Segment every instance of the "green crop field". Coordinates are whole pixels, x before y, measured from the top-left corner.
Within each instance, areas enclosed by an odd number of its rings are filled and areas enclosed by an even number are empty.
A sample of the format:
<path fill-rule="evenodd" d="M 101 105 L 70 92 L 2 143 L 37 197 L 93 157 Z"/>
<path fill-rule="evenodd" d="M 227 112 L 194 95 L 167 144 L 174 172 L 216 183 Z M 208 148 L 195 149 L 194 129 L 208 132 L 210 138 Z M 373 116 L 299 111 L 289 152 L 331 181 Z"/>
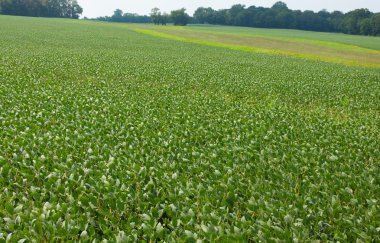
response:
<path fill-rule="evenodd" d="M 149 25 L 130 25 L 129 27 L 138 32 L 158 37 L 194 43 L 227 48 L 237 50 L 289 56 L 293 57 L 337 63 L 348 65 L 368 67 L 380 68 L 380 50 L 363 47 L 358 39 L 354 44 L 348 44 L 332 41 L 328 41 L 317 39 L 321 36 L 330 35 L 331 39 L 339 35 L 328 33 L 324 35 L 321 33 L 313 33 L 316 39 L 311 40 L 307 32 L 303 31 L 303 36 L 294 37 L 284 36 L 285 31 L 299 33 L 292 30 L 270 30 L 266 29 L 252 33 L 248 27 L 246 33 L 235 33 L 231 27 L 214 28 L 210 27 L 205 29 L 190 27 L 160 27 Z M 372 38 L 373 45 L 380 46 L 375 41 L 379 42 L 380 38 Z M 347 40 L 346 36 L 342 36 L 343 41 Z M 365 40 L 366 37 L 360 37 Z"/>
<path fill-rule="evenodd" d="M 292 31 L 203 26 L 178 27 L 103 23 L 92 21 L 14 17 L 0 16 L 0 242 L 65 242 L 69 241 L 98 242 L 105 240 L 112 242 L 144 241 L 201 242 L 307 242 L 311 241 L 380 242 L 380 73 L 379 62 L 380 38 L 373 38 L 297 31 L 297 36 L 292 37 Z M 297 52 L 293 42 L 303 43 L 305 48 Z M 281 49 L 281 43 L 287 42 L 292 50 Z M 354 62 L 353 55 L 358 55 L 364 61 Z M 263 38 L 273 41 L 268 47 Z"/>
<path fill-rule="evenodd" d="M 215 32 L 230 33 L 246 35 L 256 35 L 272 37 L 294 38 L 310 40 L 316 41 L 334 42 L 342 44 L 353 45 L 376 50 L 380 50 L 379 39 L 378 37 L 366 36 L 349 35 L 338 33 L 333 33 L 304 31 L 298 30 L 276 29 L 255 28 L 239 27 L 218 26 L 208 25 L 193 25 L 189 29 L 200 31 Z"/>

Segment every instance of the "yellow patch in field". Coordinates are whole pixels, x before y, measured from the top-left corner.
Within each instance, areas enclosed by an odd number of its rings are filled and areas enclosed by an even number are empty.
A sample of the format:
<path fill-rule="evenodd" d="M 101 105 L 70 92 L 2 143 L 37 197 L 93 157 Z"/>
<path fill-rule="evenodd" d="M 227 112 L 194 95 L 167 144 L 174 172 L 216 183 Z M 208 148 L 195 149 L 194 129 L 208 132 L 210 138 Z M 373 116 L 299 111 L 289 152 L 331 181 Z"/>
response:
<path fill-rule="evenodd" d="M 283 55 L 299 58 L 336 63 L 353 66 L 380 68 L 380 53 L 379 51 L 336 43 L 326 43 L 319 41 L 306 40 L 302 41 L 297 40 L 293 41 L 288 38 L 282 39 L 277 38 L 261 37 L 242 35 L 233 35 L 217 33 L 190 31 L 183 28 L 173 27 L 152 27 L 144 26 L 144 28 L 133 26 L 128 27 L 135 31 L 153 36 L 192 43 L 243 51 L 248 51 L 268 54 Z M 346 51 L 344 47 L 348 47 Z"/>

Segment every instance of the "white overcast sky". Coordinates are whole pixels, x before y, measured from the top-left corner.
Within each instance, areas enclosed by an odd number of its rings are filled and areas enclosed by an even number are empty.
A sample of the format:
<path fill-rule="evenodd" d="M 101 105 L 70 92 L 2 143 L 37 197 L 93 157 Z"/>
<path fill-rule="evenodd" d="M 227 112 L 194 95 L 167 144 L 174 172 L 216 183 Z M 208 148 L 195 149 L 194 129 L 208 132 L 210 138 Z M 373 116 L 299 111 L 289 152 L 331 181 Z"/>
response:
<path fill-rule="evenodd" d="M 198 7 L 211 7 L 214 9 L 222 9 L 229 8 L 234 4 L 243 4 L 247 6 L 253 5 L 257 6 L 270 7 L 278 0 L 201 0 L 142 0 L 82 0 L 78 0 L 79 4 L 84 8 L 83 16 L 89 17 L 91 18 L 101 16 L 112 15 L 114 10 L 118 8 L 128 13 L 149 14 L 152 8 L 157 7 L 166 12 L 184 7 L 191 16 Z M 283 0 L 288 6 L 291 9 L 309 10 L 318 11 L 322 9 L 327 9 L 328 11 L 339 10 L 345 12 L 359 8 L 367 8 L 373 12 L 380 12 L 380 0 Z"/>

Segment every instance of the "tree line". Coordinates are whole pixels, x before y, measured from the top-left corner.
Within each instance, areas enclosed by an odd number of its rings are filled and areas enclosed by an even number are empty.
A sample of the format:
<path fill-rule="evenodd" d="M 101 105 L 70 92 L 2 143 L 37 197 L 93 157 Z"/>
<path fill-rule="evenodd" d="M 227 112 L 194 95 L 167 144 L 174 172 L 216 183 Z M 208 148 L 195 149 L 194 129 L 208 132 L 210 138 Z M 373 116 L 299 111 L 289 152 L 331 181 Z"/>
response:
<path fill-rule="evenodd" d="M 151 22 L 151 18 L 149 16 L 145 15 L 140 15 L 133 13 L 123 13 L 123 11 L 119 9 L 117 9 L 113 12 L 115 13 L 111 16 L 104 16 L 96 18 L 96 20 L 103 21 L 116 22 L 120 22 L 139 23 L 149 23 Z"/>
<path fill-rule="evenodd" d="M 173 23 L 176 25 L 185 25 L 191 23 L 225 25 L 266 28 L 273 28 L 294 29 L 315 31 L 328 32 L 340 32 L 350 34 L 371 35 L 380 36 L 380 13 L 373 13 L 366 9 L 358 9 L 345 13 L 338 11 L 329 12 L 325 10 L 317 12 L 308 10 L 304 11 L 289 9 L 285 3 L 280 1 L 276 3 L 270 8 L 251 6 L 247 7 L 245 5 L 237 4 L 228 9 L 215 10 L 210 8 L 199 7 L 194 13 L 192 18 L 187 14 L 185 9 L 174 10 L 169 14 L 160 12 L 159 8 L 153 8 L 149 16 L 146 15 L 142 16 L 136 14 L 124 13 L 119 9 L 115 11 L 113 16 L 109 17 L 99 17 L 98 20 L 117 22 L 151 23 L 164 25 L 168 23 Z"/>
<path fill-rule="evenodd" d="M 223 25 L 227 25 L 251 27 L 274 28 L 295 29 L 316 31 L 329 32 L 341 32 L 349 34 L 374 35 L 380 35 L 380 13 L 373 13 L 366 9 L 356 9 L 345 14 L 339 11 L 330 12 L 323 10 L 318 12 L 294 10 L 289 9 L 285 3 L 280 1 L 276 3 L 270 8 L 252 6 L 248 7 L 240 4 L 233 5 L 230 9 L 215 10 L 211 8 L 207 8 L 201 7 L 196 10 L 193 16 L 195 23 L 203 23 Z"/>
<path fill-rule="evenodd" d="M 77 0 L 0 0 L 0 14 L 11 15 L 23 16 L 44 17 L 70 18 L 78 19 L 83 12 L 83 8 L 78 4 Z"/>
<path fill-rule="evenodd" d="M 285 3 L 280 1 L 276 3 L 270 8 L 251 6 L 247 7 L 241 4 L 237 4 L 228 9 L 215 10 L 211 8 L 200 7 L 194 12 L 193 17 L 189 16 L 184 8 L 172 11 L 169 14 L 163 13 L 157 8 L 153 8 L 149 16 L 130 13 L 124 13 L 119 9 L 115 10 L 113 16 L 98 17 L 96 20 L 116 22 L 150 23 L 166 25 L 168 23 L 172 23 L 176 25 L 185 25 L 189 23 L 211 24 L 253 27 L 295 29 L 328 32 L 340 32 L 350 34 L 371 35 L 380 36 L 380 13 L 374 13 L 366 9 L 358 9 L 345 13 L 338 11 L 329 12 L 325 10 L 314 12 L 309 10 L 303 11 L 289 9 Z M 77 18 L 82 14 L 83 10 L 76 0 L 0 0 L 0 14 L 25 16 L 46 17 Z"/>
<path fill-rule="evenodd" d="M 140 15 L 133 13 L 123 13 L 123 11 L 119 9 L 115 10 L 113 15 L 111 16 L 98 17 L 96 20 L 104 21 L 117 22 L 143 23 L 151 23 L 165 25 L 168 23 L 172 23 L 175 25 L 186 25 L 190 22 L 191 18 L 186 12 L 186 9 L 183 8 L 176 10 L 171 11 L 170 14 L 163 12 L 161 12 L 159 8 L 153 8 L 149 16 L 145 15 Z"/>

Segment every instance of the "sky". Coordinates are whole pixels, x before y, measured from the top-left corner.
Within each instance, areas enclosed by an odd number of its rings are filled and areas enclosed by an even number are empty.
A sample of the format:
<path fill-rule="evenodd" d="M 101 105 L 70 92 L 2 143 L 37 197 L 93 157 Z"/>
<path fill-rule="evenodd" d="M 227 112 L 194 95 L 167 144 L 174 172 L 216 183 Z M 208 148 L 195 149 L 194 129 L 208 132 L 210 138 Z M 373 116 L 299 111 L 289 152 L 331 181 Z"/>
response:
<path fill-rule="evenodd" d="M 79 4 L 83 7 L 84 11 L 82 17 L 86 16 L 87 17 L 92 18 L 100 16 L 111 16 L 114 10 L 119 8 L 124 12 L 141 14 L 140 15 L 149 14 L 152 8 L 157 7 L 161 9 L 161 11 L 166 12 L 184 7 L 191 16 L 198 7 L 211 7 L 216 10 L 229 8 L 235 4 L 243 4 L 247 6 L 257 6 L 270 7 L 279 0 L 194 0 L 139 0 L 135 1 L 129 0 L 78 0 Z M 359 8 L 367 8 L 373 12 L 380 12 L 380 0 L 282 0 L 287 4 L 290 9 L 309 10 L 318 11 L 324 9 L 331 11 L 338 10 L 345 12 Z"/>

